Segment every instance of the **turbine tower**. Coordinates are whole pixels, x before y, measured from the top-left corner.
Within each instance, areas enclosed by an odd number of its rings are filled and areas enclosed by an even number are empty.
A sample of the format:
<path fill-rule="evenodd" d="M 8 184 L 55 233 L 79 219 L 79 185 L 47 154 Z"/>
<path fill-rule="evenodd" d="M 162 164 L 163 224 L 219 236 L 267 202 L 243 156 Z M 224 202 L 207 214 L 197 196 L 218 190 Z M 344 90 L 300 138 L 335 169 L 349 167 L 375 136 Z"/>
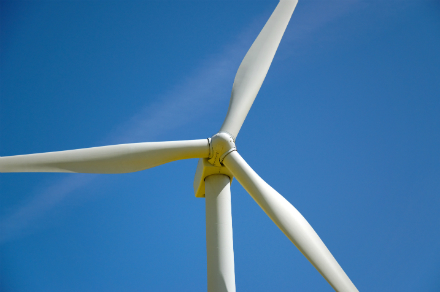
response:
<path fill-rule="evenodd" d="M 208 292 L 235 291 L 235 283 L 230 184 L 234 176 L 262 209 L 301 252 L 336 291 L 358 291 L 317 234 L 303 216 L 282 196 L 262 179 L 246 162 L 236 150 L 235 140 L 265 78 L 282 37 L 297 3 L 297 0 L 281 0 L 244 58 L 236 74 L 227 115 L 218 133 L 207 139 L 181 141 L 153 142 L 115 145 L 63 151 L 4 157 L 0 157 L 0 172 L 61 172 L 84 173 L 121 173 L 136 172 L 181 159 L 199 158 L 194 181 L 195 196 L 205 198 L 206 208 L 207 274 L 208 276 Z"/>

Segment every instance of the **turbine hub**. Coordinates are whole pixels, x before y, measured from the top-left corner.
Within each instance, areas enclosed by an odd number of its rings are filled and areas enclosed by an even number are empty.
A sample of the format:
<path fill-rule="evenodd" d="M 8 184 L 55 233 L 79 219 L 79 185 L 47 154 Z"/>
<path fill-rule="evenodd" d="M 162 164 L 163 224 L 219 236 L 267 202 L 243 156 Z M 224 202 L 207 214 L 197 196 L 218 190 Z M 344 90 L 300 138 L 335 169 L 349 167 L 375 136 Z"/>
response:
<path fill-rule="evenodd" d="M 220 132 L 212 136 L 209 140 L 210 148 L 209 163 L 215 166 L 222 166 L 222 161 L 227 155 L 233 151 L 236 151 L 236 148 L 234 140 L 230 134 L 224 132 Z"/>

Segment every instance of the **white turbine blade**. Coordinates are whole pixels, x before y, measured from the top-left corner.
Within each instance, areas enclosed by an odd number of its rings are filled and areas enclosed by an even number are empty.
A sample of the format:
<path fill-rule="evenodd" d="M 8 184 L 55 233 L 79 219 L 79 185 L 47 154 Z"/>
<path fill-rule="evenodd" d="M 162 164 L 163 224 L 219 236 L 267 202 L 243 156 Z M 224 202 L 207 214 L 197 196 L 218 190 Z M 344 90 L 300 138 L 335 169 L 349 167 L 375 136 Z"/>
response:
<path fill-rule="evenodd" d="M 199 140 L 177 141 L 163 142 L 155 142 L 124 144 L 64 151 L 12 156 L 4 157 L 0 157 L 0 172 L 65 172 L 88 173 L 125 173 L 139 171 L 177 160 L 193 158 L 207 158 L 209 155 L 209 144 L 207 139 Z"/>
<path fill-rule="evenodd" d="M 237 72 L 234 82 L 228 111 L 224 122 L 219 132 L 227 132 L 235 139 L 257 95 L 269 69 L 279 44 L 298 1 L 296 0 L 281 0 L 255 41 L 244 58 Z"/>
<path fill-rule="evenodd" d="M 260 177 L 255 172 L 235 150 L 223 159 L 223 164 L 231 171 L 233 175 L 247 191 L 263 210 L 313 265 L 336 291 L 358 291 L 317 234 L 305 219 L 287 200 L 271 187 Z"/>

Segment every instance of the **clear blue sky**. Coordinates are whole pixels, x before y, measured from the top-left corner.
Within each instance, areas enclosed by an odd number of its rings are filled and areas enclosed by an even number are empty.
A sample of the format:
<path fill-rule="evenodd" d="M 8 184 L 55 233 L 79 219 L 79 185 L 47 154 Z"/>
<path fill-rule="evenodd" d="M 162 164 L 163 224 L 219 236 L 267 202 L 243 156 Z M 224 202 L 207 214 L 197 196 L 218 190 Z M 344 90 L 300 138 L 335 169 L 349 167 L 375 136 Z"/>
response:
<path fill-rule="evenodd" d="M 237 139 L 237 149 L 258 174 L 293 204 L 312 225 L 360 291 L 440 291 L 440 1 L 362 1 L 302 1 L 297 6 L 267 77 Z M 218 131 L 226 113 L 235 72 L 245 54 L 278 3 L 269 1 L 38 1 L 0 3 L 1 70 L 0 123 L 0 156 L 72 149 L 121 143 L 209 138 Z M 137 173 L 116 175 L 52 174 L 0 174 L 0 204 L 1 291 L 65 292 L 76 291 L 206 291 L 205 201 L 194 197 L 192 184 L 197 160 L 176 162 Z M 333 291 L 330 286 L 272 222 L 234 179 L 232 198 L 237 291 Z"/>

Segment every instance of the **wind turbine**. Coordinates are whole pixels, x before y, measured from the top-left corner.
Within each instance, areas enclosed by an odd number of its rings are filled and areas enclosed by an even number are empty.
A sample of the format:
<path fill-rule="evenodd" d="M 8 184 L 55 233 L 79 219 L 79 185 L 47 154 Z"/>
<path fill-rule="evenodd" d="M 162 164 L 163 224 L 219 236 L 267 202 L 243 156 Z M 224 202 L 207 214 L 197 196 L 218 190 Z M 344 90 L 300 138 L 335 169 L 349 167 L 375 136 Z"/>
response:
<path fill-rule="evenodd" d="M 206 221 L 208 285 L 208 291 L 235 291 L 235 279 L 232 229 L 230 184 L 234 176 L 238 181 L 272 220 L 313 265 L 336 291 L 358 291 L 322 241 L 304 217 L 283 197 L 254 172 L 237 151 L 235 144 L 236 138 L 268 71 L 282 37 L 298 0 L 281 0 L 261 32 L 242 61 L 235 78 L 228 110 L 225 120 L 218 133 L 207 139 L 180 141 L 135 143 L 53 152 L 4 157 L 0 157 L 0 172 L 63 172 L 86 173 L 125 173 L 139 171 L 181 159 L 199 158 L 194 183 L 195 197 L 205 197 L 206 207 Z"/>

